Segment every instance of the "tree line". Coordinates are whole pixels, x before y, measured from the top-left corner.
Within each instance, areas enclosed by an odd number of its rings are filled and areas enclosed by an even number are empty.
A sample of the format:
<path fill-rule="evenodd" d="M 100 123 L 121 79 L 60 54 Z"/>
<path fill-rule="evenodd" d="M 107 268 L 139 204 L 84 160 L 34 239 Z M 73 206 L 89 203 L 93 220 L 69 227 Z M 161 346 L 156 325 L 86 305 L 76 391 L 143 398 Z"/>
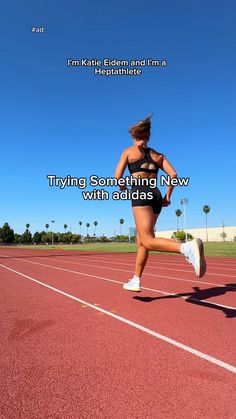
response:
<path fill-rule="evenodd" d="M 55 244 L 59 243 L 66 244 L 73 244 L 93 242 L 125 241 L 128 241 L 128 236 L 122 235 L 122 225 L 124 222 L 124 220 L 120 218 L 121 234 L 114 237 L 109 238 L 104 235 L 100 236 L 96 236 L 96 229 L 98 222 L 94 220 L 94 231 L 93 236 L 89 234 L 90 223 L 85 223 L 86 229 L 86 236 L 82 236 L 81 231 L 82 221 L 79 221 L 80 231 L 79 235 L 68 231 L 67 232 L 68 225 L 64 223 L 64 233 L 58 232 L 49 231 L 49 223 L 45 224 L 45 230 L 41 231 L 37 231 L 32 235 L 30 228 L 30 224 L 27 222 L 25 231 L 21 234 L 15 233 L 14 231 L 7 222 L 0 228 L 0 244 Z M 53 219 L 51 223 L 54 223 Z"/>
<path fill-rule="evenodd" d="M 52 233 L 53 235 L 53 243 L 77 243 L 81 241 L 81 234 L 74 234 L 70 232 L 60 233 L 53 233 L 50 231 L 37 231 L 32 235 L 29 229 L 30 224 L 26 224 L 26 230 L 21 234 L 15 233 L 8 223 L 5 223 L 1 229 L 0 227 L 0 243 L 13 244 L 30 244 L 34 243 L 37 244 L 41 244 L 52 243 Z M 46 224 L 46 228 L 50 226 Z"/>

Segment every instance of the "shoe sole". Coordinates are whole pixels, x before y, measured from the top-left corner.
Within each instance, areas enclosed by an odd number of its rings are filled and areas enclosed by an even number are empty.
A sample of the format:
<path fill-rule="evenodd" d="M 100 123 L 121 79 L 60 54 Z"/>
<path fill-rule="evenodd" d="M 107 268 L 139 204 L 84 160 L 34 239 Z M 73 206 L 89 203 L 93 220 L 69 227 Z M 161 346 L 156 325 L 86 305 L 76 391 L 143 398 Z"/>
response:
<path fill-rule="evenodd" d="M 141 288 L 127 288 L 123 287 L 123 289 L 130 291 L 136 292 L 140 292 L 141 290 Z"/>
<path fill-rule="evenodd" d="M 202 240 L 198 238 L 199 239 L 194 239 L 194 244 L 198 255 L 199 265 L 196 273 L 197 277 L 202 277 L 205 275 L 206 271 L 206 263 L 204 255 L 204 249 Z"/>

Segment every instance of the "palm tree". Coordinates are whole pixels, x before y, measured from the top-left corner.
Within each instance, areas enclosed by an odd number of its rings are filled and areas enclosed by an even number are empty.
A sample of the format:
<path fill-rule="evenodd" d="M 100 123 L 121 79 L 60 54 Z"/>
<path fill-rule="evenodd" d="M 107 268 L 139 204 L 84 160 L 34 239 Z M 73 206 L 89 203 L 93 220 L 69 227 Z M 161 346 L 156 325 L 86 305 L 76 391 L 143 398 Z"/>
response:
<path fill-rule="evenodd" d="M 179 218 L 182 214 L 182 211 L 179 209 L 178 208 L 175 212 L 175 213 L 177 217 L 177 232 L 179 229 Z"/>
<path fill-rule="evenodd" d="M 94 221 L 94 227 L 95 225 L 94 232 L 94 236 L 96 236 L 96 227 L 98 223 L 97 221 Z"/>
<path fill-rule="evenodd" d="M 119 220 L 120 224 L 120 235 L 122 235 L 122 224 L 124 223 L 124 219 L 121 219 Z"/>
<path fill-rule="evenodd" d="M 90 225 L 89 223 L 86 224 L 87 232 L 87 236 L 89 236 L 88 231 L 88 227 L 89 229 Z"/>
<path fill-rule="evenodd" d="M 207 215 L 210 211 L 210 207 L 208 205 L 204 205 L 203 210 L 203 211 L 206 215 L 206 241 L 208 241 L 208 237 L 207 222 Z"/>
<path fill-rule="evenodd" d="M 81 235 L 81 231 L 82 221 L 79 221 L 80 231 L 80 237 Z"/>
<path fill-rule="evenodd" d="M 64 224 L 65 234 L 66 232 L 66 230 L 68 226 L 67 224 Z"/>

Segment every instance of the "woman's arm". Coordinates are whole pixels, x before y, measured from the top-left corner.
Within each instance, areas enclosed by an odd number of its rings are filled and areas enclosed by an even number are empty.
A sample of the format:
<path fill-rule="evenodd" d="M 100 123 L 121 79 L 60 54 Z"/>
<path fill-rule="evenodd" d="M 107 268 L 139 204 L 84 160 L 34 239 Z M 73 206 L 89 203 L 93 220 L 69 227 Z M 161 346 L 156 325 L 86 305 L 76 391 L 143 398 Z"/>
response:
<path fill-rule="evenodd" d="M 177 177 L 177 174 L 174 168 L 170 163 L 164 155 L 163 157 L 161 165 L 160 163 L 160 168 L 167 174 L 169 175 L 171 179 Z M 170 205 L 170 198 L 174 188 L 175 187 L 171 185 L 167 187 L 166 193 L 163 200 L 163 206 L 167 206 Z"/>
<path fill-rule="evenodd" d="M 126 167 L 128 163 L 128 155 L 127 150 L 124 150 L 117 165 L 115 170 L 114 177 L 118 179 L 122 177 Z M 125 184 L 124 186 L 120 186 L 120 190 L 122 190 L 126 189 L 126 188 Z"/>

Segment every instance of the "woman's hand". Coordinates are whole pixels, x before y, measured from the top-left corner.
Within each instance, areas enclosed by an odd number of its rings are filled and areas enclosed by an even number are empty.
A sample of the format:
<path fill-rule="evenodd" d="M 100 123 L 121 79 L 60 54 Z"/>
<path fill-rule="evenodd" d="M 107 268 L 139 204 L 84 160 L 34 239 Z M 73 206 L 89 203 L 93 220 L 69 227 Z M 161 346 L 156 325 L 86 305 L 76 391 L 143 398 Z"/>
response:
<path fill-rule="evenodd" d="M 171 204 L 170 197 L 167 195 L 165 195 L 163 199 L 162 206 L 165 207 L 169 206 Z"/>

